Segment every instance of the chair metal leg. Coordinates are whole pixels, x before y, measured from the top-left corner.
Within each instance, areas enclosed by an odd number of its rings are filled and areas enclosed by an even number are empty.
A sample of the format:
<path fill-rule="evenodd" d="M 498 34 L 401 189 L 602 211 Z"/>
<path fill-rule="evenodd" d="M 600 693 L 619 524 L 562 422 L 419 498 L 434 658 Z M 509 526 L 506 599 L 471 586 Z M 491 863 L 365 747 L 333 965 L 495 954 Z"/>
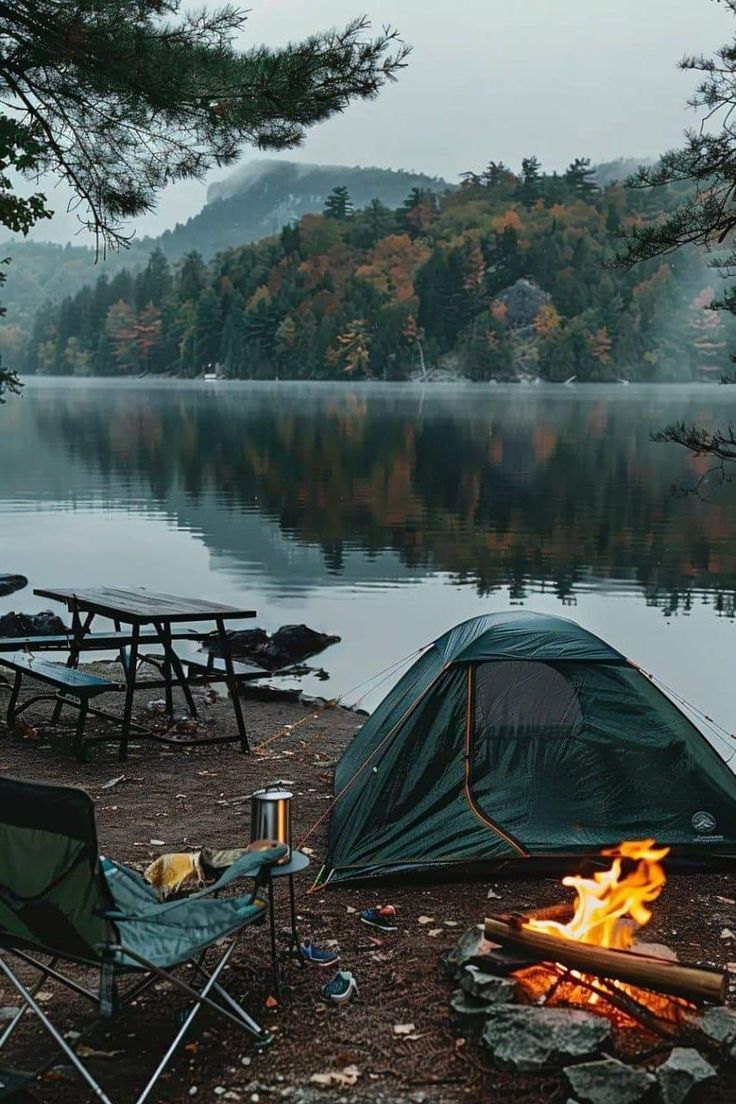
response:
<path fill-rule="evenodd" d="M 262 1037 L 264 1036 L 264 1030 L 257 1023 L 235 999 L 218 982 L 214 988 L 220 998 L 226 1002 L 234 1011 L 238 1015 L 242 1018 L 247 1027 L 256 1035 Z"/>
<path fill-rule="evenodd" d="M 200 1003 L 204 1004 L 216 1013 L 235 1025 L 242 1028 L 246 1027 L 242 1017 L 237 1017 L 208 996 L 204 995 L 173 974 L 151 963 L 146 959 L 126 947 L 123 953 L 125 957 L 149 970 L 163 980 Z M 218 963 L 218 971 L 223 968 L 236 946 L 236 942 L 233 942 Z M 259 1038 L 261 1042 L 268 1034 L 264 1029 L 259 1029 Z"/>
<path fill-rule="evenodd" d="M 199 993 L 167 974 L 168 980 L 185 988 L 195 996 L 195 1002 L 151 1078 L 138 1098 L 135 1104 L 144 1104 L 164 1070 L 168 1064 L 196 1016 L 204 1005 L 212 1006 L 222 1015 L 230 1019 L 234 1017 L 209 999 L 209 992 L 217 986 L 217 979 L 227 963 L 237 943 L 233 942 L 209 975 L 200 967 L 197 968 L 208 978 Z M 252 1032 L 263 1035 L 263 1031 L 236 1005 L 241 1026 L 245 1027 Z"/>
<path fill-rule="evenodd" d="M 270 1033 L 264 1031 L 256 1021 L 251 1017 L 237 1000 L 218 982 L 214 985 L 214 990 L 217 994 L 235 1013 L 239 1017 L 243 1020 L 248 1029 L 258 1036 L 262 1038 Z M 206 979 L 211 976 L 204 968 L 200 962 L 194 963 L 196 971 Z"/>
<path fill-rule="evenodd" d="M 0 955 L 0 968 L 25 1003 L 34 1013 L 45 1029 L 51 1036 L 69 1061 L 102 1104 L 113 1104 L 110 1099 L 81 1061 L 75 1052 L 69 1045 L 63 1036 L 50 1021 L 31 993 L 29 993 L 4 960 Z"/>
<path fill-rule="evenodd" d="M 82 985 L 78 982 L 70 978 L 54 967 L 59 958 L 54 958 L 45 964 L 35 959 L 32 955 L 14 947 L 11 953 L 35 969 L 39 970 L 47 977 L 52 977 L 74 992 L 86 998 L 97 1006 L 98 1000 L 98 993 Z"/>
<path fill-rule="evenodd" d="M 0 1050 L 3 1048 L 13 1033 L 28 1009 L 28 1005 L 23 1003 L 0 1036 Z M 58 959 L 52 959 L 47 967 L 37 964 L 42 973 L 31 991 L 31 994 L 34 998 L 49 975 L 54 972 L 53 967 Z"/>

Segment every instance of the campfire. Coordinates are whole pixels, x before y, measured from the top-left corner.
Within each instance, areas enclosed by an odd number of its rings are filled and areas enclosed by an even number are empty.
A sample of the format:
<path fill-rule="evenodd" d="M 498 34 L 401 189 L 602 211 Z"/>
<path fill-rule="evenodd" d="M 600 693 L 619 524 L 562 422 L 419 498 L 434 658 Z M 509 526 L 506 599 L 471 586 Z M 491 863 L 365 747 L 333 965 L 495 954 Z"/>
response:
<path fill-rule="evenodd" d="M 595 871 L 591 876 L 574 875 L 564 878 L 562 884 L 577 891 L 574 903 L 539 910 L 523 916 L 513 915 L 486 919 L 485 938 L 522 959 L 520 966 L 511 973 L 530 1002 L 537 1004 L 585 1006 L 605 1014 L 621 1027 L 683 1025 L 697 1004 L 723 1002 L 726 981 L 720 972 L 679 963 L 668 948 L 640 941 L 639 934 L 652 918 L 652 906 L 667 883 L 663 863 L 670 849 L 656 846 L 653 840 L 626 842 L 603 853 L 610 861 L 608 868 Z"/>

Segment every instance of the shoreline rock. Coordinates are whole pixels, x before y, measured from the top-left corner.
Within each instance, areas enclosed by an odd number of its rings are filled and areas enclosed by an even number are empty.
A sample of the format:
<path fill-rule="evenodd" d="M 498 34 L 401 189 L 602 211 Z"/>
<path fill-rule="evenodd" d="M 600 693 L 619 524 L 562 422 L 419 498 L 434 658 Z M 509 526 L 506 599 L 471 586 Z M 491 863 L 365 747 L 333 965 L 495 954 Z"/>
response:
<path fill-rule="evenodd" d="M 25 588 L 28 584 L 28 580 L 25 576 L 17 574 L 0 574 L 0 597 L 6 596 Z"/>
<path fill-rule="evenodd" d="M 11 611 L 6 614 L 0 616 L 0 637 L 18 637 L 65 634 L 71 631 L 54 611 L 47 610 L 31 614 Z"/>
<path fill-rule="evenodd" d="M 298 664 L 340 641 L 340 637 L 319 632 L 303 625 L 284 625 L 271 635 L 262 629 L 229 631 L 228 635 L 234 659 L 247 659 L 270 671 L 275 671 Z M 220 640 L 214 633 L 204 644 L 205 649 L 217 656 L 221 655 Z"/>

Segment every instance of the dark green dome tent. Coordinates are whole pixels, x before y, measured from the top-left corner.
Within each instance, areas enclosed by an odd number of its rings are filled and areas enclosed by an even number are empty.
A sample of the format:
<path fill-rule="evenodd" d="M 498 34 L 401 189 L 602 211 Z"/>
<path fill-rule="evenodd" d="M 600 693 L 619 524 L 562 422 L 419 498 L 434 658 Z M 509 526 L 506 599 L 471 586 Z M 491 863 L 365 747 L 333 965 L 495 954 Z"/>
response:
<path fill-rule="evenodd" d="M 399 681 L 355 737 L 337 765 L 329 851 L 324 872 L 331 884 L 410 871 L 443 873 L 454 867 L 482 869 L 482 865 L 510 859 L 561 858 L 595 853 L 622 840 L 653 838 L 687 859 L 736 857 L 736 776 L 689 719 L 626 658 L 595 635 L 566 619 L 523 611 L 481 616 L 459 625 L 436 640 Z"/>

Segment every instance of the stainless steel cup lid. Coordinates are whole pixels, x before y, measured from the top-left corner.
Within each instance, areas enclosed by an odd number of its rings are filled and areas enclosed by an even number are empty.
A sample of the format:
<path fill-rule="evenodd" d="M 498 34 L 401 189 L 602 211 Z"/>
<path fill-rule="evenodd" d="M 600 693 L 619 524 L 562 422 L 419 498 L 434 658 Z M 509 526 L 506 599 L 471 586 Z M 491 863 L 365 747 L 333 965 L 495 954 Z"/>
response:
<path fill-rule="evenodd" d="M 251 794 L 251 798 L 257 798 L 260 800 L 265 800 L 276 801 L 293 798 L 293 793 L 287 790 L 275 787 L 267 787 L 257 790 Z"/>

